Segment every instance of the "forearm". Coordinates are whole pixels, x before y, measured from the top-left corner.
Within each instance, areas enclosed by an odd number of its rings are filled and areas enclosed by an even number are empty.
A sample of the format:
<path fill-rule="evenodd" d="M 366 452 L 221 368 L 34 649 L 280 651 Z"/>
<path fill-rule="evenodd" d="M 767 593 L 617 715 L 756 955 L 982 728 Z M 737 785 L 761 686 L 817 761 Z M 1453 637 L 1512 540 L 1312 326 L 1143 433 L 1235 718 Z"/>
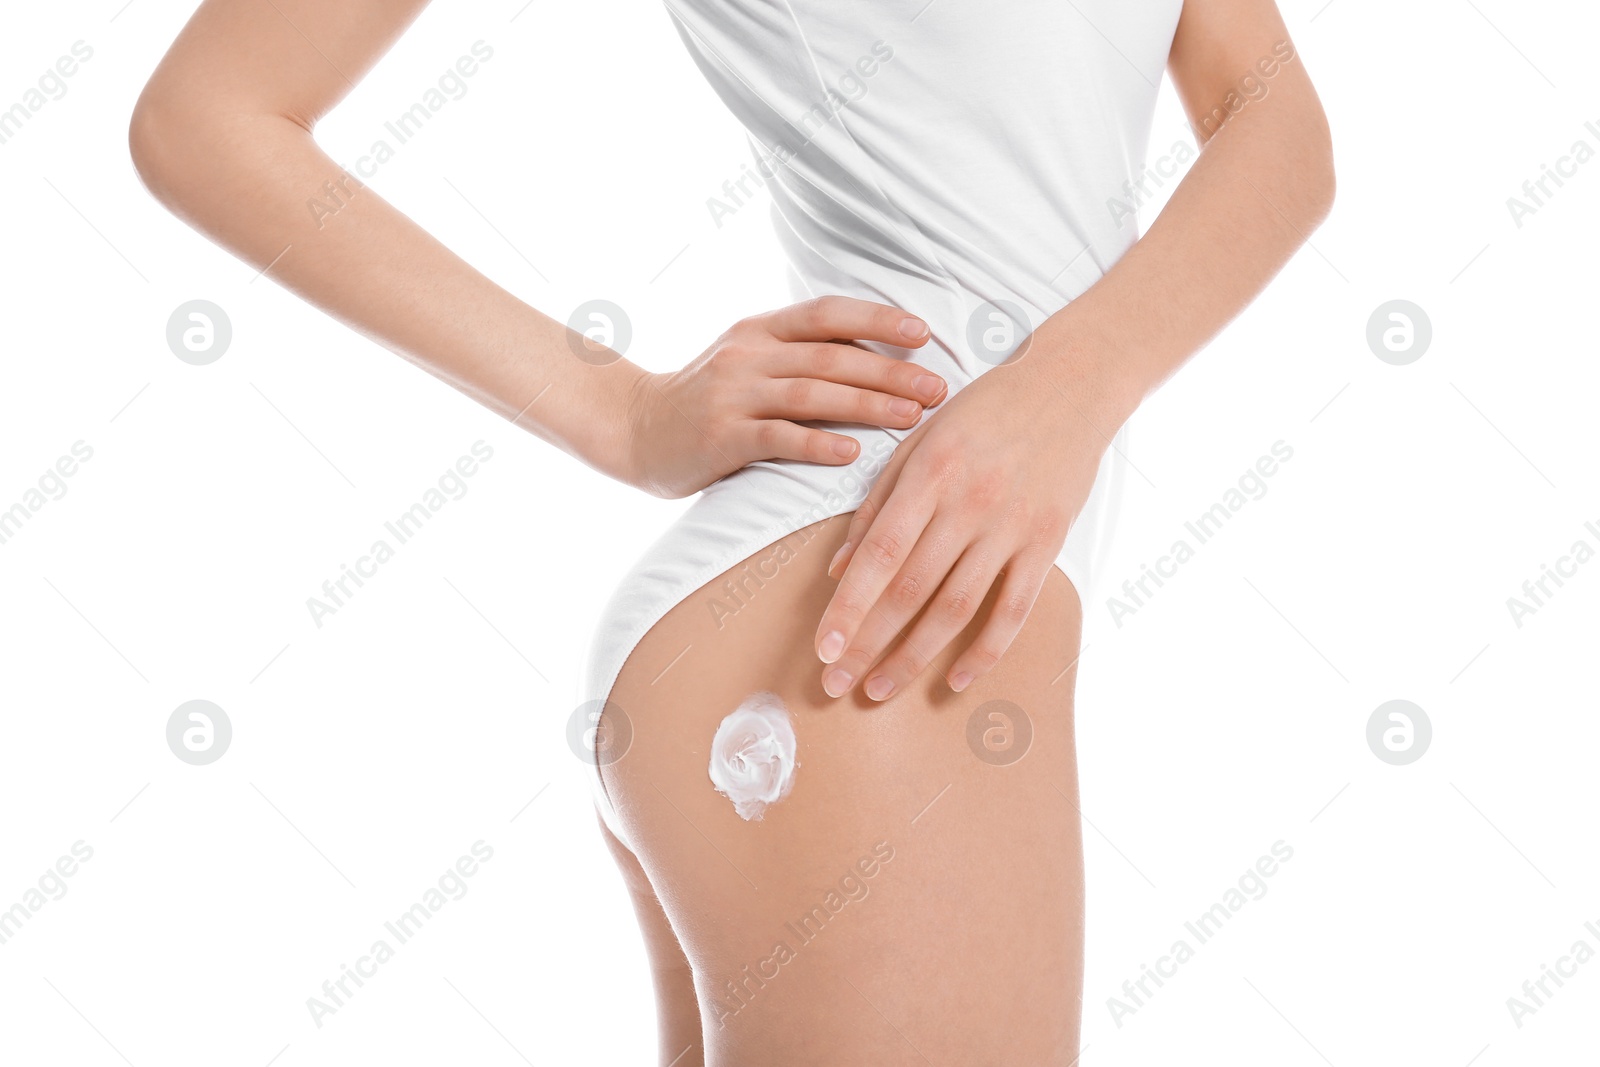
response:
<path fill-rule="evenodd" d="M 137 168 L 152 193 L 179 217 L 276 281 L 378 343 L 417 364 L 507 418 L 611 476 L 625 477 L 629 461 L 626 445 L 629 396 L 644 372 L 624 359 L 598 367 L 576 357 L 567 327 L 535 310 L 484 276 L 325 155 L 304 125 L 283 115 L 165 101 L 148 93 L 136 113 L 129 139 Z"/>
<path fill-rule="evenodd" d="M 1334 174 L 1325 116 L 1307 79 L 1276 85 L 1267 97 L 1244 108 L 1212 136 L 1149 230 L 1096 284 L 1041 325 L 1024 360 L 1047 374 L 1106 435 L 1115 431 L 1141 401 L 1243 310 L 1264 288 L 1325 217 L 1333 200 Z"/>

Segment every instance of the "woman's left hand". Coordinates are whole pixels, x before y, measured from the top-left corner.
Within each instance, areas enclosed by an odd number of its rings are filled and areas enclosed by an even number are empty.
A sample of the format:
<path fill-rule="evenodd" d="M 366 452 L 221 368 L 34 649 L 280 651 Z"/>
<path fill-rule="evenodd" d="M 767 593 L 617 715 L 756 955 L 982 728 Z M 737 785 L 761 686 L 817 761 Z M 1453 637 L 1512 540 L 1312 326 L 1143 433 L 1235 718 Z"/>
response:
<path fill-rule="evenodd" d="M 864 693 L 879 702 L 904 688 L 967 626 L 997 579 L 1004 584 L 976 640 L 955 659 L 945 679 L 958 692 L 993 668 L 1018 634 L 1091 488 L 1115 425 L 1098 426 L 1104 407 L 1080 385 L 1070 384 L 1052 355 L 1034 349 L 1025 357 L 989 370 L 949 400 L 901 443 L 855 516 L 828 573 L 842 577 L 817 630 L 815 647 L 823 663 L 823 686 L 831 696 L 841 696 L 865 677 Z M 901 633 L 904 637 L 875 668 L 873 664 Z"/>

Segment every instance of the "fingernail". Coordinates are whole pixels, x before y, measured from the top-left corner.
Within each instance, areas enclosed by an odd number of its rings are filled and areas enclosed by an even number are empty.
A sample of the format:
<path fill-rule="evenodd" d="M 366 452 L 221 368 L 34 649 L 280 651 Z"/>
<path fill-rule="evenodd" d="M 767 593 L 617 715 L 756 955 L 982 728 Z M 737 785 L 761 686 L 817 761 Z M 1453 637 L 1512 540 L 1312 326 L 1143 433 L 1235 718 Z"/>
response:
<path fill-rule="evenodd" d="M 844 670 L 835 670 L 830 672 L 824 680 L 824 688 L 829 696 L 836 697 L 843 695 L 849 688 L 852 681 L 852 676 Z"/>
<path fill-rule="evenodd" d="M 851 542 L 846 541 L 838 550 L 828 565 L 827 572 L 830 576 L 843 559 L 848 551 L 851 547 Z"/>
<path fill-rule="evenodd" d="M 939 396 L 943 389 L 943 382 L 936 376 L 923 374 L 915 378 L 912 384 L 914 390 L 923 396 L 931 400 Z"/>
<path fill-rule="evenodd" d="M 883 676 L 877 676 L 868 680 L 864 688 L 866 695 L 871 699 L 880 701 L 886 698 L 893 692 L 895 687 L 893 681 Z"/>
<path fill-rule="evenodd" d="M 958 693 L 962 691 L 969 685 L 973 678 L 971 673 L 963 671 L 957 673 L 950 678 L 950 684 L 953 691 Z"/>
<path fill-rule="evenodd" d="M 912 400 L 904 398 L 895 398 L 889 401 L 888 407 L 892 414 L 902 418 L 912 417 L 920 412 L 922 406 Z"/>
<path fill-rule="evenodd" d="M 855 443 L 852 439 L 844 438 L 840 438 L 833 441 L 832 446 L 832 451 L 838 456 L 842 458 L 848 458 L 854 455 L 856 447 Z"/>
<path fill-rule="evenodd" d="M 819 657 L 823 663 L 832 663 L 838 659 L 844 649 L 845 637 L 841 632 L 835 630 L 826 634 L 819 647 Z"/>
<path fill-rule="evenodd" d="M 919 339 L 927 335 L 928 331 L 927 325 L 919 319 L 909 317 L 902 320 L 899 328 L 902 335 L 909 339 Z"/>

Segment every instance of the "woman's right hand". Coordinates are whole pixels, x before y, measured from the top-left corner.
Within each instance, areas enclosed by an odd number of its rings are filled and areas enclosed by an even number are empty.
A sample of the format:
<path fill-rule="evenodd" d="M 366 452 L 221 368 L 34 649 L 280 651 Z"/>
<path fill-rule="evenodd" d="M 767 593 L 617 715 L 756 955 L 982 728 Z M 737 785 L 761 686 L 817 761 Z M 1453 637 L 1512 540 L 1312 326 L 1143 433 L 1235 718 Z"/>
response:
<path fill-rule="evenodd" d="M 906 429 L 916 426 L 925 409 L 943 400 L 948 387 L 941 377 L 914 363 L 878 354 L 850 343 L 865 339 L 907 349 L 924 345 L 930 335 L 925 322 L 891 306 L 842 296 L 822 296 L 739 321 L 688 366 L 672 373 L 644 374 L 634 387 L 629 404 L 629 483 L 659 497 L 680 498 L 698 491 L 728 473 L 763 459 L 793 459 L 838 466 L 855 460 L 860 447 L 852 437 L 798 424 L 803 421 L 851 422 Z"/>

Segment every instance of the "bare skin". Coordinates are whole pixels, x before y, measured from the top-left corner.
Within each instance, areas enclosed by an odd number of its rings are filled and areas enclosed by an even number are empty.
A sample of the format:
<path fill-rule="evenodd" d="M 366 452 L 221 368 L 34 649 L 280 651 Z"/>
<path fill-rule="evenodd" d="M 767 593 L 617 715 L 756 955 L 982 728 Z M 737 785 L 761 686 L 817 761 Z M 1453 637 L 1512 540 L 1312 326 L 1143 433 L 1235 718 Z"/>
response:
<path fill-rule="evenodd" d="M 658 1044 L 662 1063 L 674 1067 L 693 1067 L 704 1063 L 704 1044 L 692 969 L 649 879 L 637 858 L 601 821 L 599 825 L 603 837 L 619 868 L 630 896 L 649 960 L 657 1003 Z"/>
<path fill-rule="evenodd" d="M 620 728 L 606 718 L 626 715 L 632 734 L 627 753 L 601 770 L 631 850 L 606 834 L 626 873 L 654 966 L 664 1065 L 863 1063 L 921 1065 L 927 1063 L 1071 1065 L 1077 1057 L 1082 980 L 1083 876 L 1072 710 L 1080 621 L 1078 594 L 1054 567 L 1003 665 L 957 695 L 931 672 L 887 702 L 827 697 L 810 667 L 810 622 L 833 590 L 825 571 L 851 520 L 848 513 L 807 527 L 720 576 L 672 609 L 633 650 L 614 688 L 601 730 Z M 710 742 L 723 716 L 761 688 L 779 694 L 795 723 L 800 760 L 793 791 L 756 821 L 744 821 L 708 779 Z M 1022 709 L 997 720 L 981 715 L 979 744 L 996 762 L 982 760 L 969 742 L 969 719 L 994 699 Z M 709 606 L 727 578 L 743 585 L 742 606 L 719 624 Z M 793 925 L 825 901 L 830 888 L 848 902 L 812 929 Z M 779 941 L 794 955 L 784 963 L 774 956 Z M 855 865 L 865 858 L 876 871 L 865 877 Z"/>

